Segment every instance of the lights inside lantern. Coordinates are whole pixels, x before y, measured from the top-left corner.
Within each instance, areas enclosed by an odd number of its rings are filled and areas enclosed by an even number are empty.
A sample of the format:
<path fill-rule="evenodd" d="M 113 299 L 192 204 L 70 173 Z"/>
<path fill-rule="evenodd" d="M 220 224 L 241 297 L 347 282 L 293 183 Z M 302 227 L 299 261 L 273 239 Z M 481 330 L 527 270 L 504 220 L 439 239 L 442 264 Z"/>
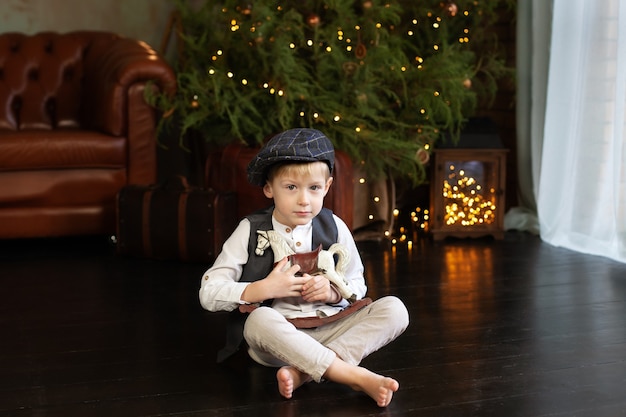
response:
<path fill-rule="evenodd" d="M 449 173 L 448 178 L 443 181 L 443 196 L 445 204 L 445 211 L 444 220 L 446 225 L 450 225 L 473 226 L 479 224 L 493 224 L 496 218 L 495 214 L 497 208 L 495 190 L 493 187 L 487 190 L 481 185 L 482 179 L 482 172 L 467 173 L 464 169 L 457 170 L 455 164 L 451 164 L 448 169 Z M 481 166 L 482 165 L 469 162 L 468 164 Z"/>

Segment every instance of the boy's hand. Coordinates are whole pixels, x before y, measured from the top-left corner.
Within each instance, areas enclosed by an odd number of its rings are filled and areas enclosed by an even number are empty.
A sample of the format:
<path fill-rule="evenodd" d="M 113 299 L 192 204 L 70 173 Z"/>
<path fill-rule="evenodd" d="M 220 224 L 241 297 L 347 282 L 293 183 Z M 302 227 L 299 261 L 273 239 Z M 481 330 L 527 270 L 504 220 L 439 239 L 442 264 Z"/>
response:
<path fill-rule="evenodd" d="M 304 285 L 307 280 L 304 276 L 294 276 L 300 269 L 300 265 L 294 265 L 283 271 L 289 260 L 286 257 L 279 261 L 267 277 L 261 280 L 253 282 L 247 286 L 242 295 L 242 300 L 251 303 L 261 302 L 269 299 L 291 297 L 300 297 Z"/>
<path fill-rule="evenodd" d="M 264 280 L 270 293 L 273 294 L 270 298 L 280 298 L 300 296 L 306 281 L 306 277 L 294 275 L 300 270 L 300 265 L 293 265 L 287 269 L 284 270 L 288 262 L 287 256 L 280 261 L 276 265 L 269 275 Z"/>
<path fill-rule="evenodd" d="M 312 276 L 304 273 L 303 278 L 307 279 L 302 288 L 302 296 L 305 301 L 310 302 L 338 303 L 342 298 L 338 291 L 331 285 L 329 280 L 322 275 L 318 275 Z"/>

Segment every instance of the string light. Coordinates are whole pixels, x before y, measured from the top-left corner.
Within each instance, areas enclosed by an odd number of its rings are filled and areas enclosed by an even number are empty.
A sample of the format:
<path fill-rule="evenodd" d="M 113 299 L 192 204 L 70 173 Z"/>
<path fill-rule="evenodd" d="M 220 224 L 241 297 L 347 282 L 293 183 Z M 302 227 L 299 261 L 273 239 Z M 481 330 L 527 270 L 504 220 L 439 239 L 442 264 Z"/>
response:
<path fill-rule="evenodd" d="M 463 171 L 459 171 L 455 177 L 444 183 L 443 194 L 448 200 L 445 217 L 448 224 L 470 225 L 480 223 L 489 224 L 494 221 L 495 204 L 483 196 L 481 187 L 473 177 L 464 175 Z M 361 33 L 367 32 L 360 25 L 354 25 L 353 29 L 357 32 L 358 36 L 348 27 L 348 32 L 352 32 L 352 37 L 341 28 L 337 29 L 336 38 L 341 44 L 334 48 L 326 43 L 317 43 L 312 39 L 305 39 L 306 46 L 310 48 L 316 47 L 329 54 L 346 52 L 357 58 L 351 67 L 344 67 L 349 77 L 366 61 L 359 54 L 359 48 L 366 52 L 364 45 L 374 45 L 375 40 L 361 41 Z M 446 24 L 443 18 L 428 11 L 427 16 L 414 17 L 409 21 L 414 25 L 403 32 L 409 37 L 414 37 L 420 25 L 430 27 L 438 32 L 445 32 Z M 410 230 L 421 233 L 428 231 L 430 216 L 429 210 L 417 207 L 409 214 Z M 313 111 L 303 106 L 295 110 L 300 118 L 310 117 L 318 122 L 322 120 L 331 120 L 336 123 L 345 123 L 350 118 L 339 113 L 329 114 Z M 219 65 L 224 65 L 224 50 L 218 50 L 210 57 L 216 68 L 207 69 L 208 75 L 235 78 L 235 73 Z M 390 67 L 390 71 L 399 70 L 403 72 L 424 69 L 425 59 L 416 55 L 413 60 L 401 65 Z M 413 240 L 409 239 L 409 229 L 400 226 L 399 234 L 387 230 L 384 235 L 392 239 L 392 243 L 407 242 L 409 249 L 413 247 Z M 249 24 L 249 32 L 259 34 L 249 44 L 277 41 L 272 37 L 266 39 L 263 35 L 263 21 Z M 261 84 L 262 88 L 278 99 L 287 96 L 288 91 L 276 86 L 280 81 L 272 80 Z M 247 28 L 244 20 L 230 19 L 230 31 L 234 33 Z M 458 35 L 458 43 L 463 44 L 469 43 L 469 28 L 464 28 L 463 33 Z M 447 13 L 444 18 L 457 15 L 456 5 L 450 2 L 445 9 Z M 240 84 L 249 88 L 259 88 L 257 82 L 242 78 Z M 251 6 L 236 8 L 242 16 L 251 16 Z M 296 51 L 302 44 L 289 40 L 286 44 L 290 50 Z M 434 52 L 424 52 L 427 56 L 439 52 L 443 45 L 434 42 L 432 48 Z M 429 118 L 426 108 L 420 108 L 416 111 L 425 118 Z M 375 204 L 380 204 L 386 197 L 376 196 L 371 197 Z M 349 127 L 359 134 L 366 126 L 362 125 Z M 447 91 L 432 91 L 433 97 L 442 97 Z M 373 26 L 379 31 L 384 25 L 377 21 Z M 198 97 L 194 96 L 192 107 L 199 106 Z M 424 134 L 423 128 L 419 127 L 414 130 L 420 135 Z M 430 144 L 421 145 L 428 153 L 431 149 Z M 361 184 L 367 184 L 367 179 L 363 177 L 357 181 Z M 469 16 L 469 10 L 464 10 L 458 15 Z M 466 80 L 463 85 L 470 89 L 471 81 Z M 392 216 L 398 218 L 400 211 L 395 209 Z M 393 25 L 385 27 L 388 31 L 394 29 Z M 368 219 L 374 220 L 375 216 L 369 213 Z M 230 13 L 224 7 L 222 13 Z M 278 5 L 276 10 L 282 10 L 282 6 Z M 309 25 L 313 26 L 313 20 L 309 20 Z"/>
<path fill-rule="evenodd" d="M 479 224 L 492 224 L 495 220 L 495 216 L 496 206 L 493 200 L 486 198 L 482 193 L 482 187 L 475 178 L 467 175 L 463 169 L 456 171 L 455 165 L 450 165 L 448 179 L 444 180 L 442 194 L 446 202 L 444 220 L 447 225 L 473 226 Z M 490 190 L 492 194 L 494 190 Z"/>
<path fill-rule="evenodd" d="M 352 52 L 354 49 L 351 44 L 353 39 L 347 38 L 343 30 L 340 27 L 337 31 L 337 39 L 346 43 L 345 51 Z M 284 90 L 272 87 L 266 82 L 262 84 L 262 88 L 268 90 L 269 93 L 278 97 L 283 97 L 286 95 Z M 433 19 L 432 24 L 433 29 L 440 29 L 443 21 L 442 17 L 434 15 L 432 12 L 427 12 L 428 19 Z M 241 22 L 234 18 L 229 20 L 231 32 L 238 32 L 242 27 Z M 251 15 L 251 6 L 247 7 L 237 7 L 238 12 L 245 16 Z M 224 51 L 220 49 L 216 51 L 211 60 L 216 62 L 224 55 Z M 424 58 L 416 55 L 415 60 L 418 69 L 423 69 Z M 253 33 L 257 31 L 257 27 L 263 26 L 261 21 L 253 24 L 249 26 L 249 31 Z M 467 36 L 469 29 L 465 27 L 464 32 L 465 36 L 459 38 L 459 43 L 465 43 L 469 41 Z M 340 122 L 342 118 L 341 114 L 336 114 L 331 118 L 335 122 Z M 419 19 L 416 16 L 409 21 L 416 27 L 419 23 Z M 329 45 L 324 46 L 320 44 L 324 48 L 327 53 L 332 53 L 334 49 Z M 226 71 L 222 73 L 232 79 L 236 75 L 231 71 Z M 313 39 L 308 39 L 305 44 L 311 48 L 315 44 Z M 210 75 L 215 75 L 218 73 L 213 67 L 206 71 Z M 297 49 L 297 45 L 293 42 L 289 42 L 288 47 L 293 50 Z M 383 28 L 382 22 L 376 22 L 373 26 L 377 29 Z M 358 32 L 362 31 L 362 27 L 358 24 L 353 26 L 354 30 Z M 247 79 L 241 79 L 241 85 L 248 87 L 249 83 Z M 406 33 L 410 37 L 415 35 L 414 30 L 408 29 Z M 405 66 L 399 66 L 400 70 L 403 72 L 409 71 L 409 67 Z M 438 44 L 433 44 L 433 50 L 438 51 L 440 47 Z M 314 112 L 313 119 L 320 119 L 320 114 Z M 228 14 L 229 10 L 226 8 L 221 8 L 222 13 Z M 419 109 L 420 114 L 425 115 L 427 109 Z M 305 117 L 304 111 L 298 111 L 299 117 Z M 354 128 L 357 133 L 361 133 L 361 127 L 358 126 Z M 469 11 L 467 10 L 463 11 L 464 16 L 469 16 Z M 263 37 L 259 37 L 256 42 L 263 42 Z M 441 94 L 435 90 L 434 95 L 437 97 Z M 277 10 L 282 10 L 282 6 L 278 5 Z M 274 41 L 273 36 L 269 41 Z M 393 66 L 389 70 L 394 71 Z"/>

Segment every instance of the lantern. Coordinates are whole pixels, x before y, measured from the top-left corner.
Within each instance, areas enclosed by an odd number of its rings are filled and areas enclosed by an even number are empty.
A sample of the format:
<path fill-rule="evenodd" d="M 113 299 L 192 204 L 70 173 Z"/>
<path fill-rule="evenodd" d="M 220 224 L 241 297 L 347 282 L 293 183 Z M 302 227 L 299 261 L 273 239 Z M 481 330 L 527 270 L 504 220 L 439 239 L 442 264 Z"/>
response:
<path fill-rule="evenodd" d="M 500 140 L 492 124 L 480 119 L 472 121 L 461 135 L 457 144 L 444 143 L 435 149 L 433 153 L 430 199 L 431 213 L 430 230 L 435 240 L 441 240 L 447 236 L 458 237 L 478 237 L 490 235 L 501 240 L 504 236 L 503 224 L 505 208 L 506 156 L 507 150 L 503 148 Z"/>

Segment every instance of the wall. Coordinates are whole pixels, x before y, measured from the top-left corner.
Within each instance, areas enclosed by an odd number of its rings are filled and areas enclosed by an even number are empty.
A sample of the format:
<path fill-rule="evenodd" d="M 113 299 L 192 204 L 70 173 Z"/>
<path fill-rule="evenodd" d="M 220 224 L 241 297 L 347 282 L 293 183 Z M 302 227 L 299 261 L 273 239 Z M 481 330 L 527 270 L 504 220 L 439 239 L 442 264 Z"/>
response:
<path fill-rule="evenodd" d="M 170 12 L 174 7 L 170 0 L 17 0 L 0 0 L 0 32 L 9 32 L 14 31 L 32 34 L 41 31 L 51 31 L 64 32 L 83 29 L 112 31 L 125 36 L 143 40 L 149 44 L 155 49 L 159 50 Z"/>

